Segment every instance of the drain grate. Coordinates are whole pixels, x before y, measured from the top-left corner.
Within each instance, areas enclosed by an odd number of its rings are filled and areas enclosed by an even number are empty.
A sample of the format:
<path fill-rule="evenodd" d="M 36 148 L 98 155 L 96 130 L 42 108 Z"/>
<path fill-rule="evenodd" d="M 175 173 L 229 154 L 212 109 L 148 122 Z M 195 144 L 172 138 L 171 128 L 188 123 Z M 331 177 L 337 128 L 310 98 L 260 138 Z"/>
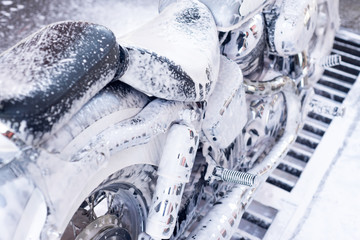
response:
<path fill-rule="evenodd" d="M 277 209 L 267 206 L 266 206 L 255 200 L 250 204 L 247 210 L 243 215 L 241 222 L 240 222 L 238 231 L 233 235 L 232 240 L 238 239 L 247 240 L 258 240 L 263 239 L 267 231 L 271 225 L 278 211 Z"/>
<path fill-rule="evenodd" d="M 287 230 L 285 226 L 292 228 L 296 228 L 297 222 L 291 225 L 287 224 L 294 215 L 299 215 L 297 209 L 299 200 L 294 200 L 294 198 L 301 198 L 302 192 L 306 187 L 302 186 L 297 188 L 297 184 L 302 178 L 303 173 L 310 164 L 312 157 L 325 134 L 334 119 L 317 113 L 312 112 L 307 115 L 302 129 L 300 130 L 296 140 L 290 147 L 285 157 L 280 162 L 277 167 L 269 177 L 263 187 L 259 189 L 255 199 L 244 214 L 237 231 L 234 235 L 232 239 L 248 239 L 252 240 L 269 239 L 279 239 L 283 232 Z M 321 79 L 314 85 L 315 93 L 314 99 L 324 102 L 331 106 L 340 107 L 355 83 L 360 73 L 360 36 L 341 30 L 335 39 L 332 54 L 337 54 L 342 56 L 342 65 L 327 69 Z M 294 189 L 299 190 L 293 194 Z M 311 184 L 311 179 L 306 181 Z M 290 236 L 288 232 L 287 237 Z"/>

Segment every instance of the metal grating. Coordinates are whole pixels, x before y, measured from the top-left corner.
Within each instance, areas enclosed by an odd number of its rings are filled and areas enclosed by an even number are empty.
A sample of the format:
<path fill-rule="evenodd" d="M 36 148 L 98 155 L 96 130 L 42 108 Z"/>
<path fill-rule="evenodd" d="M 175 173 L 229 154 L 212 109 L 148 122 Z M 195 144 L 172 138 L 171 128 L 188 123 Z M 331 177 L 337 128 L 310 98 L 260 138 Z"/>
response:
<path fill-rule="evenodd" d="M 298 181 L 302 178 L 303 173 L 311 160 L 313 155 L 333 120 L 333 117 L 312 112 L 307 115 L 304 124 L 297 137 L 296 141 L 290 146 L 286 156 L 280 162 L 277 167 L 269 177 L 264 185 L 259 191 L 243 216 L 238 229 L 232 239 L 236 239 L 255 240 L 280 238 L 286 230 L 284 226 L 294 227 L 297 223 L 291 225 L 288 223 L 300 207 L 295 204 L 294 198 L 301 198 L 301 193 L 303 186 L 299 187 L 299 191 L 293 194 L 293 190 L 296 189 Z M 342 30 L 335 38 L 332 54 L 337 54 L 342 56 L 342 65 L 327 69 L 321 79 L 314 85 L 315 93 L 314 99 L 335 107 L 341 107 L 349 92 L 351 90 L 360 74 L 360 36 Z M 288 238 L 290 234 L 285 234 Z M 265 198 L 268 197 L 269 201 Z M 272 223 L 276 220 L 275 224 Z"/>

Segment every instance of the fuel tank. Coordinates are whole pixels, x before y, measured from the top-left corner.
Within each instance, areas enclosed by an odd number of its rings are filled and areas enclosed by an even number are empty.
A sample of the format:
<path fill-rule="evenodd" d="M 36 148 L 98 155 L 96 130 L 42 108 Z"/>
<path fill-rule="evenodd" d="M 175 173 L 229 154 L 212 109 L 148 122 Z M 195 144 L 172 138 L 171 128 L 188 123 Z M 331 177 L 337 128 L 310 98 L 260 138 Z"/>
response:
<path fill-rule="evenodd" d="M 128 68 L 120 80 L 128 84 L 147 95 L 162 98 L 169 100 L 186 101 L 201 101 L 206 100 L 213 90 L 219 71 L 219 63 L 220 53 L 216 25 L 211 13 L 206 6 L 197 1 L 190 1 L 186 0 L 170 4 L 160 15 L 148 23 L 136 30 L 124 36 L 118 38 L 119 45 L 127 47 L 129 58 L 129 63 Z"/>

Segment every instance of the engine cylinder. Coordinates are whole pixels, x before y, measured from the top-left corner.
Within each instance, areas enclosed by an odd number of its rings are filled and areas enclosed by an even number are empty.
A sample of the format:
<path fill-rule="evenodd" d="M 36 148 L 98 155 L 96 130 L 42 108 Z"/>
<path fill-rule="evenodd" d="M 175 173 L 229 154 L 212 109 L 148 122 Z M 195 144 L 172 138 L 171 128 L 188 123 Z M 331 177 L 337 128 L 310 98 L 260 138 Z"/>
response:
<path fill-rule="evenodd" d="M 221 47 L 222 53 L 229 58 L 235 61 L 239 66 L 242 70 L 244 76 L 251 80 L 257 80 L 261 73 L 263 68 L 264 60 L 265 39 L 264 34 L 264 20 L 262 14 L 258 14 L 252 18 L 247 22 L 237 29 L 229 32 Z"/>

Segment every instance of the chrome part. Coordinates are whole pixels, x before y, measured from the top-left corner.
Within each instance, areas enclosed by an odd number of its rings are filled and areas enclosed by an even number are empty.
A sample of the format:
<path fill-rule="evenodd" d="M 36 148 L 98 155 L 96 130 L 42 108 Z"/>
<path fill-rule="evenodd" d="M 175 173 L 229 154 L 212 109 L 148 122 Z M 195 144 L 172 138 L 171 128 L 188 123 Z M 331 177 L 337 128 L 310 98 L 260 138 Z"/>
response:
<path fill-rule="evenodd" d="M 286 99 L 284 96 L 283 92 L 297 92 L 296 87 L 293 80 L 285 76 L 277 77 L 270 81 L 262 82 L 251 82 L 247 81 L 247 87 L 249 95 L 247 95 L 248 115 L 248 121 L 241 136 L 243 138 L 242 142 L 243 142 L 242 150 L 245 157 L 241 159 L 241 166 L 244 170 L 251 168 L 260 156 L 267 153 L 274 144 L 276 139 L 283 129 L 286 121 Z"/>
<path fill-rule="evenodd" d="M 345 108 L 343 107 L 339 107 L 335 105 L 332 106 L 326 103 L 320 101 L 316 99 L 312 99 L 309 103 L 308 105 L 309 107 L 307 110 L 307 111 L 312 112 L 323 115 L 333 117 L 343 117 L 345 113 Z"/>
<path fill-rule="evenodd" d="M 150 235 L 152 238 L 159 239 L 170 238 L 173 232 L 177 219 L 181 201 L 185 185 L 189 180 L 199 142 L 199 136 L 193 129 L 184 125 L 173 125 L 169 131 L 166 144 L 159 164 L 158 173 L 158 178 L 152 203 L 149 209 L 149 213 L 146 225 L 147 226 L 146 233 Z"/>
<path fill-rule="evenodd" d="M 262 14 L 257 14 L 252 18 L 241 26 L 240 28 L 233 30 L 227 34 L 227 36 L 223 42 L 221 48 L 222 54 L 235 61 L 240 67 L 245 77 L 252 80 L 258 80 L 258 77 L 261 75 L 264 63 L 265 40 L 264 27 L 264 20 Z"/>
<path fill-rule="evenodd" d="M 341 65 L 341 56 L 337 54 L 332 54 L 334 55 L 324 56 L 324 57 L 320 59 L 319 65 L 322 67 L 328 68 L 329 67 L 333 67 L 339 65 Z"/>
<path fill-rule="evenodd" d="M 357 118 L 357 109 L 350 106 L 357 106 L 359 100 L 360 80 L 358 76 L 360 71 L 360 59 L 356 55 L 359 48 L 360 36 L 341 29 L 337 34 L 332 52 L 343 56 L 343 65 L 328 69 L 318 82 L 314 84 L 315 90 L 319 86 L 325 87 L 321 92 L 316 90 L 316 94 L 311 97 L 332 107 L 336 106 L 340 109 L 346 106 L 346 112 L 343 118 L 311 112 L 306 115 L 302 129 L 298 132 L 297 140 L 291 144 L 287 154 L 256 194 L 252 203 L 246 212 L 233 239 L 239 239 L 244 238 L 270 240 L 274 239 L 285 240 L 297 238 L 302 239 L 297 233 L 307 215 L 306 210 L 310 207 L 319 185 L 323 180 L 324 176 L 341 148 L 341 144 L 333 145 L 334 139 L 338 142 L 343 142 L 353 127 L 352 121 Z M 341 92 L 347 95 L 343 101 L 339 94 Z M 267 224 L 264 230 L 263 219 Z M 350 68 L 343 68 L 344 64 Z M 338 89 L 337 93 L 333 92 Z M 265 209 L 269 208 L 270 212 Z M 252 221 L 255 217 L 256 221 Z"/>
<path fill-rule="evenodd" d="M 327 56 L 330 52 L 332 48 L 336 32 L 339 28 L 340 24 L 340 20 L 339 13 L 337 9 L 339 9 L 339 0 L 323 0 L 319 2 L 317 9 L 317 14 L 318 16 L 315 30 L 307 49 L 308 57 L 310 62 L 309 65 L 309 83 L 314 84 L 321 76 L 324 70 L 323 67 L 319 66 L 317 63 L 322 57 Z"/>
<path fill-rule="evenodd" d="M 306 87 L 308 82 L 307 80 L 308 76 L 308 62 L 307 54 L 304 50 L 303 52 L 290 56 L 282 57 L 284 56 L 270 55 L 267 59 L 266 57 L 266 62 L 265 67 L 266 65 L 265 73 L 262 81 L 268 81 L 272 79 L 271 75 L 267 76 L 269 72 L 273 71 L 278 74 L 283 75 L 290 77 L 298 88 Z"/>
<path fill-rule="evenodd" d="M 287 56 L 296 54 L 305 50 L 308 46 L 316 27 L 317 19 L 317 4 L 316 0 L 289 0 L 287 1 L 277 0 L 275 4 L 270 11 L 266 12 L 265 14 L 269 39 L 270 50 L 282 56 Z"/>
<path fill-rule="evenodd" d="M 249 169 L 259 156 L 266 153 L 275 142 L 275 140 L 282 131 L 286 117 L 285 99 L 281 91 L 296 91 L 295 83 L 290 78 L 283 76 L 275 78 L 273 81 L 263 82 L 254 82 L 253 85 L 246 85 L 248 91 L 252 90 L 251 94 L 247 94 L 246 99 L 247 103 L 244 105 L 248 106 L 246 120 L 246 124 L 241 126 L 241 132 L 232 131 L 228 136 L 233 136 L 236 138 L 231 138 L 232 141 L 220 146 L 206 134 L 206 129 L 204 131 L 209 140 L 209 144 L 203 145 L 203 155 L 206 159 L 209 166 L 219 166 L 231 169 L 240 163 L 240 167 L 244 170 Z M 236 111 L 232 116 L 238 116 L 237 119 L 242 119 L 244 111 Z M 208 179 L 211 175 L 213 169 L 209 168 L 204 179 Z M 225 130 L 230 126 L 234 126 L 234 124 L 229 122 L 227 125 L 223 125 Z M 214 135 L 215 139 L 219 136 L 223 136 L 224 131 L 221 131 L 218 136 Z M 218 122 L 214 122 L 214 126 L 217 126 Z M 220 99 L 216 104 L 223 102 Z M 247 81 L 249 84 L 253 82 Z M 215 114 L 210 115 L 215 117 Z"/>
<path fill-rule="evenodd" d="M 107 184 L 102 185 L 90 195 L 85 200 L 77 210 L 71 219 L 61 238 L 62 240 L 69 239 L 83 240 L 88 239 L 100 240 L 109 239 L 126 239 L 130 240 L 137 239 L 138 235 L 145 230 L 146 210 L 146 202 L 140 190 L 129 183 L 122 183 L 120 178 L 115 180 L 115 183 Z"/>
<path fill-rule="evenodd" d="M 241 1 L 237 0 L 232 0 L 224 2 L 225 1 L 209 0 L 199 0 L 202 2 L 209 8 L 213 15 L 218 29 L 231 27 L 235 25 L 239 22 L 241 18 L 239 10 L 241 5 Z"/>
<path fill-rule="evenodd" d="M 210 211 L 200 222 L 187 239 L 199 239 L 203 240 L 214 239 L 230 239 L 240 221 L 241 217 L 250 202 L 258 186 L 256 183 L 254 186 L 250 188 L 238 185 L 233 188 L 232 191 L 222 198 L 220 202 L 213 207 Z M 278 162 L 284 155 L 288 147 L 295 139 L 299 127 L 300 111 L 301 107 L 299 98 L 294 93 L 294 91 L 284 91 L 287 109 L 287 124 L 283 135 L 278 142 L 261 162 L 249 171 L 250 174 L 258 175 L 260 183 L 265 180 L 276 166 Z"/>
<path fill-rule="evenodd" d="M 98 218 L 86 226 L 86 227 L 76 238 L 76 240 L 83 240 L 87 239 L 102 240 L 108 239 L 121 240 L 130 240 L 132 239 L 128 231 L 125 229 L 119 226 L 119 221 L 117 217 L 113 215 L 105 215 Z"/>
<path fill-rule="evenodd" d="M 276 139 L 283 129 L 286 121 L 286 99 L 282 92 L 264 97 L 249 95 L 247 99 L 249 105 L 248 114 L 248 122 L 244 129 L 242 136 L 244 144 L 243 149 L 243 153 L 246 157 L 241 160 L 241 167 L 245 169 L 250 169 L 260 156 L 267 153 L 275 143 Z"/>
<path fill-rule="evenodd" d="M 221 168 L 223 167 L 216 167 L 213 172 L 213 175 L 223 181 L 228 182 L 234 183 L 251 187 L 254 185 L 257 179 L 257 176 L 249 173 L 232 170 Z"/>
<path fill-rule="evenodd" d="M 217 26 L 219 30 L 225 28 L 230 28 L 238 24 L 241 19 L 240 12 L 239 12 L 241 4 L 241 1 L 237 0 L 222 1 L 212 0 L 199 0 L 202 2 L 209 8 L 213 15 Z"/>
<path fill-rule="evenodd" d="M 245 85 L 247 93 L 249 93 L 261 96 L 267 96 L 273 94 L 279 93 L 281 91 L 285 90 L 286 88 L 290 88 L 290 89 L 295 87 L 295 84 L 293 80 L 286 76 L 280 76 L 268 81 L 254 82 L 246 81 L 246 78 L 245 81 Z"/>

